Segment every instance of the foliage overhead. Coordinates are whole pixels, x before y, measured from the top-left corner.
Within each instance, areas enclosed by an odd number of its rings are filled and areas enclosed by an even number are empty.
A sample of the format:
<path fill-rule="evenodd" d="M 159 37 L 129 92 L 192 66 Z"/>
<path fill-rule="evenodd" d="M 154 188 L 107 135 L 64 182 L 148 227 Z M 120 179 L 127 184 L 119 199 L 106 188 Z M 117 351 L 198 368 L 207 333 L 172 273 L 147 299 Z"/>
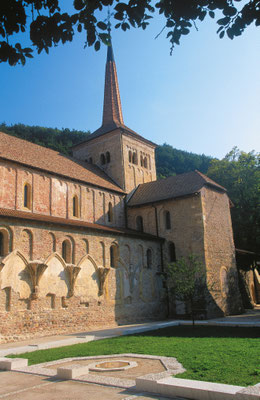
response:
<path fill-rule="evenodd" d="M 84 32 L 85 46 L 94 46 L 98 51 L 102 42 L 109 43 L 109 36 L 107 32 L 109 20 L 101 20 L 100 12 L 110 6 L 113 25 L 118 29 L 125 31 L 133 27 L 145 29 L 149 24 L 149 20 L 158 13 L 164 17 L 164 26 L 162 30 L 166 29 L 166 37 L 170 40 L 171 51 L 179 43 L 182 36 L 188 34 L 193 27 L 197 28 L 196 23 L 203 20 L 208 16 L 216 19 L 219 37 L 223 38 L 225 34 L 231 39 L 242 34 L 248 25 L 253 24 L 260 26 L 260 0 L 246 0 L 242 2 L 237 0 L 159 0 L 155 3 L 150 0 L 98 0 L 94 1 L 84 0 L 71 0 L 66 2 L 59 0 L 1 0 L 0 5 L 0 62 L 9 62 L 10 66 L 19 63 L 25 64 L 27 58 L 32 58 L 32 45 L 40 54 L 44 49 L 47 54 L 50 48 L 61 43 L 71 42 L 76 32 Z M 30 44 L 24 49 L 21 45 L 23 35 L 27 41 L 30 35 Z M 17 43 L 15 37 L 19 33 Z"/>
<path fill-rule="evenodd" d="M 260 154 L 253 151 L 248 153 L 241 151 L 235 147 L 221 160 L 212 160 L 211 165 L 208 171 L 208 176 L 226 188 L 233 205 L 231 209 L 235 243 L 237 248 L 254 251 L 259 253 L 260 245 Z"/>

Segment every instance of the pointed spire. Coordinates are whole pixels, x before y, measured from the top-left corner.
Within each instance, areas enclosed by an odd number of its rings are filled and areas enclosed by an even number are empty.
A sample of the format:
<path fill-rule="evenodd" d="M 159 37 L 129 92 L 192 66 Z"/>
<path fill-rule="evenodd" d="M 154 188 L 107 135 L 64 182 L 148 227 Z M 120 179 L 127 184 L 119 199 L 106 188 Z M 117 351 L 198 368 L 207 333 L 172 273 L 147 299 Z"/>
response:
<path fill-rule="evenodd" d="M 105 78 L 104 103 L 103 106 L 103 119 L 102 126 L 113 123 L 120 124 L 124 125 L 122 111 L 119 89 L 118 82 L 116 67 L 113 52 L 112 44 L 111 39 L 110 35 L 110 42 L 107 49 L 107 56 Z M 109 26 L 108 33 L 110 34 L 110 24 Z"/>

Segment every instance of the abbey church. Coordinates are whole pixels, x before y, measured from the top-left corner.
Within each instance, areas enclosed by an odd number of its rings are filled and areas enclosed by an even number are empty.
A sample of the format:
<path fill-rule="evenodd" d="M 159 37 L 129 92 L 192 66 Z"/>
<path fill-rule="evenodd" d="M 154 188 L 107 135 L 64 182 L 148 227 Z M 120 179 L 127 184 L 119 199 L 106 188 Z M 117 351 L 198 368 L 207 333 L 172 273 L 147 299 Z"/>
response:
<path fill-rule="evenodd" d="M 165 272 L 168 264 L 191 254 L 198 256 L 204 266 L 208 282 L 214 282 L 208 293 L 210 300 L 205 303 L 207 317 L 226 315 L 240 312 L 242 307 L 238 287 L 230 209 L 230 201 L 224 188 L 198 171 L 156 180 L 155 144 L 124 125 L 116 68 L 112 46 L 108 46 L 107 55 L 102 126 L 89 136 L 87 140 L 74 146 L 71 157 L 0 132 L 0 342 L 65 332 L 85 331 L 90 328 L 171 317 L 185 313 L 185 304 L 178 305 L 167 294 L 167 284 Z"/>

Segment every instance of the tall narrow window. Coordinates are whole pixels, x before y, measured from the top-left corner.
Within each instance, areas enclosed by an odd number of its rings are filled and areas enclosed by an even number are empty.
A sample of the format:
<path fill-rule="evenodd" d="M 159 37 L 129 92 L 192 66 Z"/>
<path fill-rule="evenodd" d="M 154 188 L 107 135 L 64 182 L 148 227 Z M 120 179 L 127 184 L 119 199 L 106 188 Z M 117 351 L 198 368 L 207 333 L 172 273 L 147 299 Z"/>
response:
<path fill-rule="evenodd" d="M 132 159 L 132 151 L 129 150 L 128 157 L 129 157 L 129 161 L 131 164 L 133 160 Z"/>
<path fill-rule="evenodd" d="M 110 163 L 111 157 L 110 156 L 110 152 L 106 152 L 106 163 Z"/>
<path fill-rule="evenodd" d="M 175 262 L 176 260 L 176 255 L 175 246 L 173 242 L 170 242 L 169 245 L 169 258 L 170 262 Z"/>
<path fill-rule="evenodd" d="M 143 232 L 143 220 L 142 216 L 137 216 L 136 221 L 136 229 L 141 232 Z"/>
<path fill-rule="evenodd" d="M 114 268 L 116 267 L 117 257 L 117 247 L 114 245 L 113 244 L 110 248 L 110 265 L 113 269 Z"/>
<path fill-rule="evenodd" d="M 151 249 L 148 249 L 146 253 L 147 263 L 147 267 L 148 269 L 152 268 L 152 253 Z"/>
<path fill-rule="evenodd" d="M 88 161 L 91 165 L 93 162 L 93 158 L 91 156 Z"/>
<path fill-rule="evenodd" d="M 113 220 L 113 207 L 111 202 L 109 202 L 108 207 L 108 222 L 112 222 Z"/>
<path fill-rule="evenodd" d="M 62 244 L 62 256 L 66 263 L 71 263 L 72 261 L 72 255 L 71 242 L 70 244 L 69 240 L 64 240 Z"/>
<path fill-rule="evenodd" d="M 147 157 L 145 157 L 143 161 L 143 165 L 146 169 L 147 167 Z"/>
<path fill-rule="evenodd" d="M 171 229 L 171 218 L 170 213 L 169 211 L 165 211 L 164 215 L 165 219 L 165 229 L 167 230 Z"/>
<path fill-rule="evenodd" d="M 137 165 L 138 163 L 137 157 L 137 153 L 135 152 L 133 153 L 132 162 Z"/>
<path fill-rule="evenodd" d="M 75 195 L 73 198 L 73 217 L 79 217 L 79 206 L 78 197 Z"/>
<path fill-rule="evenodd" d="M 5 245 L 4 240 L 4 235 L 1 231 L 0 233 L 0 256 L 4 256 L 5 255 L 4 252 L 4 243 Z"/>
<path fill-rule="evenodd" d="M 100 159 L 101 165 L 104 165 L 106 162 L 105 156 L 103 153 L 100 155 Z"/>
<path fill-rule="evenodd" d="M 143 166 L 143 156 L 141 154 L 140 159 L 140 165 Z"/>
<path fill-rule="evenodd" d="M 24 202 L 24 207 L 29 208 L 31 208 L 31 188 L 29 184 L 27 182 L 24 186 L 24 195 L 23 200 L 24 200 L 23 204 Z"/>

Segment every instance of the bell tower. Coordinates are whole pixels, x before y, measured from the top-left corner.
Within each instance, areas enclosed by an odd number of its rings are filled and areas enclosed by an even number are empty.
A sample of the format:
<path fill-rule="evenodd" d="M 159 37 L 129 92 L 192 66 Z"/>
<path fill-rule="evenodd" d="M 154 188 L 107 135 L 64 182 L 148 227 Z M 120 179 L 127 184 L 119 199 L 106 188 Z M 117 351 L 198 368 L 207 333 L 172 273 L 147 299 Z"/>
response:
<path fill-rule="evenodd" d="M 122 189 L 129 193 L 139 184 L 151 181 L 156 179 L 155 156 L 155 144 L 139 135 L 124 124 L 118 81 L 115 60 L 111 41 L 107 48 L 107 56 L 105 74 L 105 81 L 103 111 L 102 126 L 91 134 L 86 141 L 77 145 L 72 147 L 73 155 L 75 158 L 95 164 L 105 171 Z"/>

